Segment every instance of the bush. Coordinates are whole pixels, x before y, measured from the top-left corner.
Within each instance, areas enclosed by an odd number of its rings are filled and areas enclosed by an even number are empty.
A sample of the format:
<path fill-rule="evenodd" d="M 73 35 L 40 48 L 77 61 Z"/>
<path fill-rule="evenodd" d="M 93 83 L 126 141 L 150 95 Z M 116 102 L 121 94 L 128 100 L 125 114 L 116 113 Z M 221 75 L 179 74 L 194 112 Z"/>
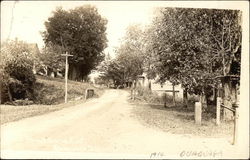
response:
<path fill-rule="evenodd" d="M 137 93 L 137 97 L 141 100 L 143 100 L 148 103 L 164 104 L 166 101 L 166 105 L 168 106 L 172 106 L 173 104 L 173 98 L 172 96 L 168 94 L 164 95 L 164 92 L 161 93 L 163 94 L 158 94 L 158 93 L 151 90 L 146 87 L 144 87 L 140 86 L 136 88 Z M 183 105 L 181 100 L 176 98 L 176 106 L 178 106 Z"/>
<path fill-rule="evenodd" d="M 2 78 L 1 79 L 1 103 L 5 103 L 6 101 L 10 101 L 24 99 L 33 100 L 34 96 L 33 95 L 33 89 L 35 81 L 36 81 L 35 76 L 32 69 L 33 69 L 34 57 L 32 52 L 28 44 L 24 42 L 15 40 L 15 41 L 6 42 L 2 44 L 1 53 L 1 59 L 2 59 L 0 67 L 1 73 L 0 72 Z"/>
<path fill-rule="evenodd" d="M 163 104 L 164 102 L 164 98 L 165 98 L 164 96 L 160 96 L 156 93 L 151 91 L 150 89 L 143 87 L 140 86 L 136 88 L 137 94 L 137 95 L 139 98 L 144 100 L 149 103 L 156 103 Z M 168 102 L 170 98 L 167 94 L 166 99 L 167 97 L 167 102 Z"/>

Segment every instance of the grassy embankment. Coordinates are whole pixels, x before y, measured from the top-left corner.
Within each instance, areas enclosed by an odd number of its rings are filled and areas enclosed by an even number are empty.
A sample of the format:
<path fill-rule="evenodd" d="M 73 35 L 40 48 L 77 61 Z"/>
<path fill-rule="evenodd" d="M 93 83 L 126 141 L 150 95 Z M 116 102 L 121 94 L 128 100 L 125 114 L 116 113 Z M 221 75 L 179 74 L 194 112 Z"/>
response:
<path fill-rule="evenodd" d="M 11 105 L 0 105 L 1 113 L 1 124 L 22 119 L 23 118 L 44 114 L 50 112 L 56 111 L 64 108 L 85 102 L 84 95 L 85 97 L 85 90 L 88 88 L 95 88 L 95 97 L 100 96 L 104 91 L 103 89 L 97 88 L 87 83 L 77 82 L 68 80 L 68 98 L 69 102 L 64 104 L 64 88 L 65 86 L 64 79 L 56 78 L 51 78 L 47 77 L 37 76 L 37 79 L 35 87 L 35 91 L 36 99 L 33 104 L 29 105 L 17 105 L 19 106 Z"/>
<path fill-rule="evenodd" d="M 133 110 L 135 117 L 139 119 L 140 122 L 147 126 L 160 129 L 164 131 L 169 132 L 175 134 L 185 134 L 194 136 L 209 137 L 228 137 L 229 141 L 232 137 L 233 133 L 233 121 L 227 122 L 222 122 L 220 126 L 215 126 L 215 112 L 211 110 L 215 110 L 215 106 L 207 106 L 210 107 L 210 112 L 206 112 L 206 111 L 202 113 L 202 125 L 196 125 L 194 122 L 194 102 L 190 101 L 187 108 L 181 102 L 177 102 L 176 106 L 173 106 L 172 101 L 172 97 L 167 95 L 167 107 L 164 107 L 163 102 L 163 98 L 154 93 L 149 92 L 144 90 L 138 97 L 135 101 L 130 102 L 135 105 Z"/>

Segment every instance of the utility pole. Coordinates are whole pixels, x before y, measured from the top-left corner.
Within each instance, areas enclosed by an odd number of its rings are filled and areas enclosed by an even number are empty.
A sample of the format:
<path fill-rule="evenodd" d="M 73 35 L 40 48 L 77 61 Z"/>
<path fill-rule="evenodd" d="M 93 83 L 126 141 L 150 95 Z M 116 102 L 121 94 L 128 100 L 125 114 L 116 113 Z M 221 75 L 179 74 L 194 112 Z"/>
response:
<path fill-rule="evenodd" d="M 68 67 L 69 69 L 68 64 L 68 57 L 72 56 L 74 55 L 69 55 L 67 51 L 66 54 L 62 54 L 60 55 L 65 56 L 66 61 L 65 62 L 65 103 L 67 103 L 67 88 L 68 74 Z"/>

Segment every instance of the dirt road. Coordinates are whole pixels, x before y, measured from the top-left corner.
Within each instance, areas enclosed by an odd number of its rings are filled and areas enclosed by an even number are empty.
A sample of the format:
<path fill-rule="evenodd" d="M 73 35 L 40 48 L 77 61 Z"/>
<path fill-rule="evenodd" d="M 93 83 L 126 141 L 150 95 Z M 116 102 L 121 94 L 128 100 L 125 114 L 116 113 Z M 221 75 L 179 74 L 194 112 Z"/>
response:
<path fill-rule="evenodd" d="M 238 157 L 240 153 L 224 138 L 217 139 L 213 138 L 192 137 L 188 135 L 176 135 L 164 132 L 144 126 L 134 118 L 132 111 L 132 107 L 137 107 L 128 104 L 127 100 L 129 95 L 128 92 L 120 90 L 107 90 L 101 98 L 90 100 L 83 104 L 71 107 L 44 115 L 28 118 L 15 122 L 8 123 L 1 126 L 1 158 L 199 158 L 227 158 Z"/>

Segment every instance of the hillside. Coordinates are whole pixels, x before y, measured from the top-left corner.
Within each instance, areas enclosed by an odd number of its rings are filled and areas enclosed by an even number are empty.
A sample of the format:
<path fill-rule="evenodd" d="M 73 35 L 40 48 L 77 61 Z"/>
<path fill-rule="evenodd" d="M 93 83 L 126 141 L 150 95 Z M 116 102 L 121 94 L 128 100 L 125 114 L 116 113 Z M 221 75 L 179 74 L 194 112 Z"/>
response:
<path fill-rule="evenodd" d="M 30 103 L 24 100 L 15 102 L 16 105 L 0 105 L 1 113 L 1 124 L 8 122 L 15 121 L 24 118 L 43 114 L 54 111 L 77 104 L 82 103 L 86 100 L 84 99 L 85 93 L 86 88 L 95 88 L 95 97 L 100 96 L 104 91 L 103 89 L 94 87 L 93 85 L 86 83 L 72 81 L 68 81 L 68 103 L 64 104 L 64 88 L 65 86 L 64 79 L 39 76 L 38 75 L 35 87 L 35 96 L 36 98 L 33 104 L 27 105 L 23 105 Z"/>
<path fill-rule="evenodd" d="M 45 105 L 53 104 L 57 104 L 64 103 L 65 86 L 65 82 L 64 79 L 58 78 L 54 78 L 41 76 L 37 76 L 37 80 L 35 88 L 36 94 L 35 92 L 37 99 L 36 97 L 35 103 L 38 104 L 47 104 Z M 88 88 L 94 88 L 96 92 L 96 96 L 100 95 L 102 93 L 102 89 L 94 87 L 94 86 L 88 83 L 79 82 L 68 80 L 68 99 L 69 101 L 73 101 L 76 99 L 80 99 L 84 97 L 85 95 L 85 90 Z"/>

